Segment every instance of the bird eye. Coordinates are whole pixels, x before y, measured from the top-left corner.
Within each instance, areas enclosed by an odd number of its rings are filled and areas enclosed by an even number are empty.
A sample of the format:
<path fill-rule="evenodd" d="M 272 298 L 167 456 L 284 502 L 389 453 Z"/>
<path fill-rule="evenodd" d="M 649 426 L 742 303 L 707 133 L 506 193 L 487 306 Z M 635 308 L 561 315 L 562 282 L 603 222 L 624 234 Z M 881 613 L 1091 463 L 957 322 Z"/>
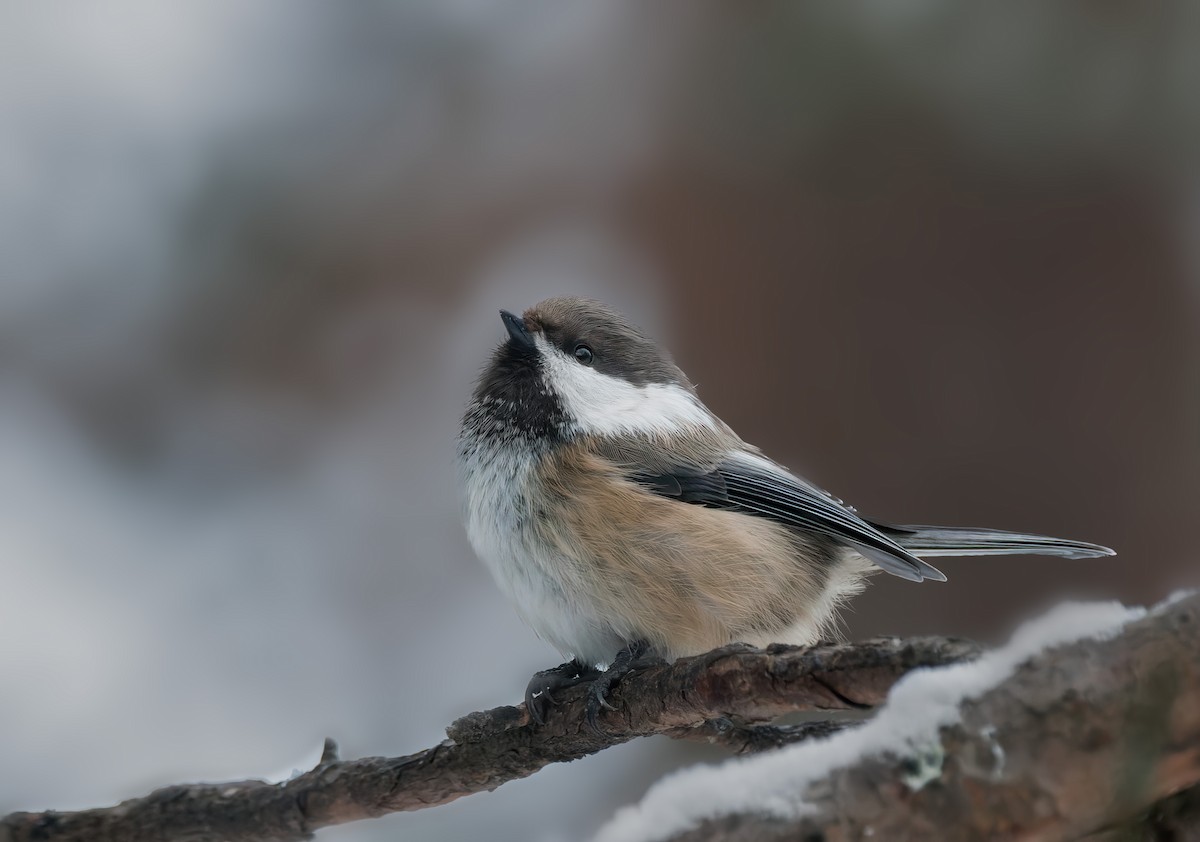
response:
<path fill-rule="evenodd" d="M 574 356 L 582 365 L 591 365 L 593 358 L 593 351 L 585 344 L 577 344 L 574 349 Z"/>

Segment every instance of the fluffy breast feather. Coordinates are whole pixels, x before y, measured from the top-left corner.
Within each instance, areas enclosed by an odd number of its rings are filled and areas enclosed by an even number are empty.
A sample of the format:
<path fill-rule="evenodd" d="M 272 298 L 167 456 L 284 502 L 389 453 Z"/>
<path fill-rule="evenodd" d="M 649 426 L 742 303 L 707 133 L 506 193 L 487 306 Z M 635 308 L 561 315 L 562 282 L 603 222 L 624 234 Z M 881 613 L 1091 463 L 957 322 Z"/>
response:
<path fill-rule="evenodd" d="M 585 594 L 594 614 L 605 619 L 614 633 L 626 640 L 647 638 L 669 657 L 697 653 L 734 641 L 762 643 L 797 637 L 797 628 L 810 641 L 827 628 L 838 598 L 829 587 L 845 592 L 856 589 L 857 578 L 846 569 L 831 571 L 823 549 L 795 532 L 770 521 L 736 512 L 716 510 L 660 497 L 626 479 L 620 466 L 600 455 L 585 440 L 559 447 L 539 460 L 531 487 L 539 489 L 537 528 L 541 541 L 563 560 L 569 579 Z"/>

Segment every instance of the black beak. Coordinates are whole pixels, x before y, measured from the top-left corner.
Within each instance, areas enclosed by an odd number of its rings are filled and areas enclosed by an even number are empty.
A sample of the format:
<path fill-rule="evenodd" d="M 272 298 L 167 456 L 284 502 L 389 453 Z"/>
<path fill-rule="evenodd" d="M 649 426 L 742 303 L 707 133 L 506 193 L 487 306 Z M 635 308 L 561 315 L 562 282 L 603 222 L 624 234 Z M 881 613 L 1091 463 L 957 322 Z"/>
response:
<path fill-rule="evenodd" d="M 508 311 L 501 309 L 500 314 L 513 345 L 521 350 L 531 350 L 536 347 L 523 319 Z"/>

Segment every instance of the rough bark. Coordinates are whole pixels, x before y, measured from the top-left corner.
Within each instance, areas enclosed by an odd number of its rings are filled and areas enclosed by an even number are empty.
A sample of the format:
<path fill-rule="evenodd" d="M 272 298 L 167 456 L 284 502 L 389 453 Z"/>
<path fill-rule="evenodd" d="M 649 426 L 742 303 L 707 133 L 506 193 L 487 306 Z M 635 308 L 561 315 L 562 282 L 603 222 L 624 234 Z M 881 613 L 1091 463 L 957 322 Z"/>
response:
<path fill-rule="evenodd" d="M 800 819 L 786 821 L 748 812 L 711 820 L 675 838 L 682 841 L 793 840 L 937 839 L 951 842 L 1004 839 L 1035 840 L 1182 840 L 1200 838 L 1200 596 L 1193 596 L 1158 610 L 1109 640 L 1081 642 L 1046 652 L 1023 665 L 1015 674 L 988 693 L 963 705 L 960 723 L 940 729 L 941 772 L 916 792 L 903 782 L 913 771 L 910 758 L 871 757 L 833 773 L 804 795 L 814 811 Z"/>
<path fill-rule="evenodd" d="M 1081 838 L 1080 842 L 1200 842 L 1200 787 L 1193 787 L 1161 801 L 1155 804 L 1129 821 L 1114 827 L 1106 828 Z"/>
<path fill-rule="evenodd" d="M 0 842 L 157 842 L 164 839 L 191 842 L 288 842 L 305 839 L 320 828 L 394 812 L 434 806 L 532 774 L 549 763 L 573 760 L 638 737 L 659 734 L 720 742 L 742 752 L 769 748 L 833 730 L 840 724 L 812 723 L 756 729 L 751 726 L 794 712 L 868 709 L 882 702 L 893 683 L 911 668 L 948 664 L 975 657 L 980 650 L 971 642 L 944 638 L 884 639 L 849 645 L 824 645 L 810 648 L 772 647 L 764 651 L 736 645 L 632 674 L 622 681 L 611 698 L 617 709 L 601 715 L 602 734 L 593 733 L 584 722 L 584 687 L 561 692 L 560 703 L 542 728 L 531 724 L 523 706 L 497 708 L 464 716 L 447 729 L 449 740 L 411 756 L 338 761 L 332 741 L 317 768 L 281 785 L 255 781 L 170 786 L 112 807 L 73 812 L 14 813 L 0 820 Z"/>

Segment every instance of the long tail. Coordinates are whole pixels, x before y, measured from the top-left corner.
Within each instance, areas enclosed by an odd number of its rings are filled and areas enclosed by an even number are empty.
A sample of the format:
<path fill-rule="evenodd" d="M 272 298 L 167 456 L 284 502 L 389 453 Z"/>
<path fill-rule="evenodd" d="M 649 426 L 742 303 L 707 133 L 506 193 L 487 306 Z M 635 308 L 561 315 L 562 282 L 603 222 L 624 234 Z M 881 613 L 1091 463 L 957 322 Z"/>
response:
<path fill-rule="evenodd" d="M 1038 535 L 979 528 L 956 528 L 916 525 L 892 526 L 876 525 L 879 529 L 917 557 L 1007 555 L 1020 554 L 1048 555 L 1070 558 L 1084 558 L 1116 555 L 1113 550 L 1096 544 Z"/>

